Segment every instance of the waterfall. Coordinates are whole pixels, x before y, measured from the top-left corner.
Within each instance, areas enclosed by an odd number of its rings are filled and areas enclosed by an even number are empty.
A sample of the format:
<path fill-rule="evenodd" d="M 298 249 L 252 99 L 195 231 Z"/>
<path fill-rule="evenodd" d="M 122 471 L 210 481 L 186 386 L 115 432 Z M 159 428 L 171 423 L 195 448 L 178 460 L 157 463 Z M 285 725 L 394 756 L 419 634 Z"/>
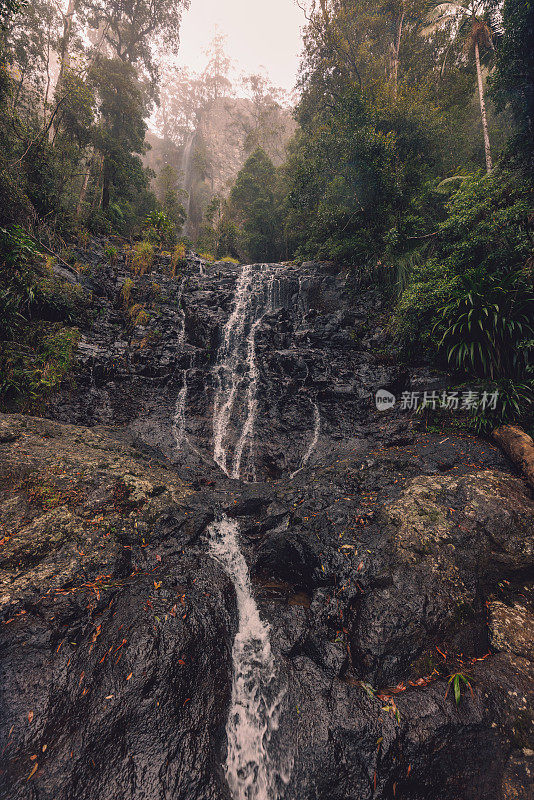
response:
<path fill-rule="evenodd" d="M 188 388 L 187 383 L 187 375 L 188 369 L 183 369 L 183 381 L 182 386 L 178 395 L 175 407 L 175 412 L 172 427 L 172 431 L 175 442 L 176 448 L 179 449 L 186 438 L 185 425 L 186 421 L 185 416 L 185 412 Z"/>
<path fill-rule="evenodd" d="M 288 783 L 291 761 L 287 756 L 279 763 L 268 747 L 279 725 L 284 690 L 277 689 L 277 671 L 271 649 L 268 624 L 261 619 L 257 605 L 253 597 L 247 565 L 238 543 L 238 524 L 225 517 L 220 521 L 212 524 L 208 530 L 210 553 L 219 561 L 234 584 L 238 611 L 238 628 L 232 648 L 233 674 L 231 705 L 226 729 L 227 741 L 226 778 L 234 800 L 278 800 L 283 785 Z"/>
<path fill-rule="evenodd" d="M 290 480 L 301 471 L 307 464 L 316 447 L 320 435 L 321 421 L 319 408 L 316 402 L 313 403 L 314 417 L 314 426 L 311 440 L 309 445 L 301 460 L 299 468 L 290 474 Z"/>
<path fill-rule="evenodd" d="M 288 783 L 292 762 L 287 750 L 274 740 L 278 729 L 285 690 L 281 688 L 271 648 L 268 624 L 261 619 L 253 594 L 247 564 L 239 545 L 237 522 L 225 518 L 209 526 L 209 551 L 221 564 L 235 587 L 239 622 L 232 650 L 233 671 L 231 703 L 226 729 L 227 741 L 226 778 L 234 800 L 279 800 L 284 783 Z M 248 475 L 254 477 L 254 440 L 258 403 L 259 371 L 256 356 L 256 334 L 265 314 L 273 310 L 280 301 L 280 280 L 264 265 L 244 266 L 237 281 L 231 313 L 224 327 L 214 374 L 215 393 L 213 415 L 213 444 L 214 460 L 226 474 L 234 478 L 241 478 L 243 455 L 249 454 Z M 238 434 L 233 454 L 231 452 L 232 424 Z"/>
<path fill-rule="evenodd" d="M 249 474 L 254 478 L 254 433 L 257 410 L 257 392 L 259 376 L 256 360 L 256 332 L 265 314 L 272 309 L 271 277 L 264 265 L 248 265 L 243 268 L 236 285 L 232 312 L 223 330 L 222 339 L 214 372 L 215 393 L 213 419 L 214 460 L 227 475 L 236 478 L 241 476 L 243 455 L 247 453 Z M 231 452 L 232 422 L 236 428 L 241 426 L 233 456 Z M 244 421 L 240 419 L 242 409 L 244 413 Z"/>
<path fill-rule="evenodd" d="M 186 226 L 189 219 L 190 211 L 191 184 L 192 182 L 192 161 L 193 147 L 195 136 L 195 132 L 189 133 L 185 142 L 181 161 L 182 183 L 182 190 L 187 193 L 187 198 L 185 202 L 186 220 Z"/>

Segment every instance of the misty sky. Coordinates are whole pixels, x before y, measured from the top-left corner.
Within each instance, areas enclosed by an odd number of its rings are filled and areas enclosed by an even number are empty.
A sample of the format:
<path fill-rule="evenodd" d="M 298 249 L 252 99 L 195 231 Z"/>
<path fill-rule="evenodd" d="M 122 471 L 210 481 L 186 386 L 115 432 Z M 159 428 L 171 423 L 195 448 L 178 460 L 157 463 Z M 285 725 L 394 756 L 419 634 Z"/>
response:
<path fill-rule="evenodd" d="M 204 52 L 217 30 L 227 36 L 227 52 L 234 62 L 235 72 L 256 72 L 263 66 L 274 84 L 290 91 L 295 83 L 301 48 L 300 28 L 305 24 L 305 17 L 294 0 L 191 0 L 190 10 L 183 14 L 179 62 L 196 71 L 202 69 L 206 61 Z"/>

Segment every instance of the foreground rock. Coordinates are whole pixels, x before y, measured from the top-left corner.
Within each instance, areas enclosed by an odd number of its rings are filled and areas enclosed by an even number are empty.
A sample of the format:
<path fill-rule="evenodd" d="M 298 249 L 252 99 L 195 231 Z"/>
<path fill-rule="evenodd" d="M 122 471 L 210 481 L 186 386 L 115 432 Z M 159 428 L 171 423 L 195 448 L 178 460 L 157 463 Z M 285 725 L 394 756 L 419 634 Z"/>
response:
<path fill-rule="evenodd" d="M 230 681 L 230 648 L 236 619 L 232 587 L 218 566 L 204 556 L 198 540 L 210 518 L 190 504 L 193 494 L 183 481 L 101 430 L 72 427 L 29 417 L 0 417 L 0 513 L 2 521 L 0 659 L 1 708 L 0 735 L 1 769 L 0 798 L 120 798 L 131 797 L 224 799 L 228 793 L 220 769 Z"/>
<path fill-rule="evenodd" d="M 497 456 L 474 441 L 460 441 L 458 452 L 467 452 L 465 464 L 449 449 L 446 460 L 457 463 L 452 473 L 443 475 L 442 439 L 425 438 L 415 456 L 402 444 L 369 452 L 360 448 L 283 480 L 246 486 L 224 479 L 201 491 L 152 455 L 135 450 L 120 429 L 85 428 L 17 415 L 0 417 L 0 513 L 2 518 L 0 660 L 1 697 L 0 738 L 0 798 L 183 800 L 229 800 L 222 769 L 231 677 L 231 650 L 236 621 L 234 588 L 208 553 L 203 531 L 221 509 L 237 519 L 262 615 L 270 622 L 272 643 L 285 689 L 283 733 L 293 766 L 283 797 L 289 800 L 364 800 L 408 797 L 417 800 L 505 800 L 530 796 L 533 667 L 527 627 L 531 606 L 528 570 L 532 568 L 531 534 L 534 521 L 534 502 L 523 482 L 495 468 Z M 457 671 L 467 677 L 458 706 L 447 679 Z M 475 457 L 484 469 L 472 471 Z"/>

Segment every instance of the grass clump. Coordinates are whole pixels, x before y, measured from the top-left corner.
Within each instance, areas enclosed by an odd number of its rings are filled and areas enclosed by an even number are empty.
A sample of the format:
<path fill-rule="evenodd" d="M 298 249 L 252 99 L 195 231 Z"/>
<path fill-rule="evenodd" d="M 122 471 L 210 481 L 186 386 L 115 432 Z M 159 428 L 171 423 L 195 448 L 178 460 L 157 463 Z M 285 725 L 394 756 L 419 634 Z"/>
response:
<path fill-rule="evenodd" d="M 154 246 L 149 242 L 144 240 L 134 244 L 132 255 L 132 268 L 135 274 L 141 276 L 150 271 L 153 265 L 154 259 Z"/>

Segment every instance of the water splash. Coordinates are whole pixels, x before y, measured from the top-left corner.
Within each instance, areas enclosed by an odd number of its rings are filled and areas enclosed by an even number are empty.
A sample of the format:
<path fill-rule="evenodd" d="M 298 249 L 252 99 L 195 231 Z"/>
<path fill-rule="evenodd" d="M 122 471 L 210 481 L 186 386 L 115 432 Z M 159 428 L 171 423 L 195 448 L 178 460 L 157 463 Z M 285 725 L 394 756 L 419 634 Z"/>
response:
<path fill-rule="evenodd" d="M 225 517 L 220 521 L 213 523 L 208 530 L 210 552 L 221 564 L 235 586 L 239 623 L 232 650 L 233 668 L 231 706 L 226 728 L 227 742 L 226 778 L 234 800 L 279 800 L 284 786 L 288 783 L 292 763 L 286 749 L 284 758 L 274 758 L 273 749 L 279 754 L 282 748 L 268 748 L 279 727 L 284 690 L 280 689 L 269 637 L 269 625 L 261 619 L 258 608 L 253 596 L 247 564 L 239 546 L 237 523 Z"/>

